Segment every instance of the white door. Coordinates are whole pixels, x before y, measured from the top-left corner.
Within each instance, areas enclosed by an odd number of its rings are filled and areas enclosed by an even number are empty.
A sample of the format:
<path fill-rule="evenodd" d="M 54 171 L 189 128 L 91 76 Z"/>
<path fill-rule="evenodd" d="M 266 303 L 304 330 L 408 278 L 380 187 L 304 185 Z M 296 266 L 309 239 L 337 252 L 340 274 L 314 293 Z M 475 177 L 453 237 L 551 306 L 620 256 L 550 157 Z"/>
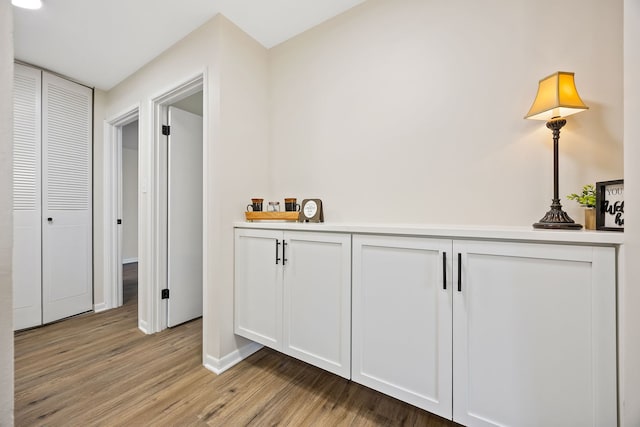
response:
<path fill-rule="evenodd" d="M 456 241 L 453 248 L 456 254 L 454 305 L 453 375 L 454 383 L 454 421 L 467 426 L 617 426 L 616 398 L 615 249 L 611 248 L 515 243 Z"/>
<path fill-rule="evenodd" d="M 351 321 L 351 236 L 346 234 L 300 232 L 285 232 L 282 253 L 284 274 L 283 291 L 283 324 L 284 328 L 283 351 L 289 355 L 349 379 L 351 371 L 351 352 L 350 343 Z"/>
<path fill-rule="evenodd" d="M 42 148 L 43 158 L 42 273 L 42 310 L 44 323 L 92 310 L 92 167 L 92 90 L 48 73 L 43 72 L 42 95 Z"/>
<path fill-rule="evenodd" d="M 174 107 L 168 107 L 170 134 L 168 141 L 168 245 L 167 253 L 168 261 L 168 284 L 169 292 L 167 325 L 171 327 L 202 316 L 202 299 L 203 279 L 202 275 L 203 241 L 203 175 L 202 171 L 203 159 L 203 122 L 202 117 Z"/>
<path fill-rule="evenodd" d="M 281 250 L 283 231 L 236 229 L 235 235 L 234 321 L 234 332 L 246 338 L 277 350 L 282 350 L 282 261 Z"/>
<path fill-rule="evenodd" d="M 452 322 L 451 301 L 452 295 L 451 258 L 452 240 L 388 236 L 353 236 L 353 335 L 352 380 L 449 419 L 452 414 L 452 385 L 451 370 Z"/>
<path fill-rule="evenodd" d="M 33 68 L 15 64 L 14 85 L 14 108 L 13 201 L 14 238 L 13 251 L 13 288 L 14 330 L 22 329 L 42 324 L 41 271 L 41 71 Z"/>

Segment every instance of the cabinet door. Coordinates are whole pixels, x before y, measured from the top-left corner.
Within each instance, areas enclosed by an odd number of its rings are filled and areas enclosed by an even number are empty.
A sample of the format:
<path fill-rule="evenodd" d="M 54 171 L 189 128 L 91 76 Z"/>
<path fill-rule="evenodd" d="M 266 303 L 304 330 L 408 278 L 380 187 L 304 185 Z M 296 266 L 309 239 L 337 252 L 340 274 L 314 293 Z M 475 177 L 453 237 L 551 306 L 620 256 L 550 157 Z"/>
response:
<path fill-rule="evenodd" d="M 285 232 L 284 257 L 286 261 L 284 268 L 284 352 L 299 359 L 346 378 L 350 378 L 350 364 L 351 254 L 351 236 L 346 234 L 300 232 Z"/>
<path fill-rule="evenodd" d="M 451 368 L 452 323 L 451 302 L 452 293 L 451 270 L 451 240 L 402 237 L 368 236 L 353 235 L 353 337 L 352 380 L 444 417 L 451 418 L 452 399 Z"/>
<path fill-rule="evenodd" d="M 615 253 L 613 248 L 516 243 L 456 242 L 453 247 L 456 254 L 454 305 L 453 377 L 454 381 L 454 421 L 469 426 L 617 426 L 616 404 L 615 301 Z M 457 257 L 459 252 L 461 261 L 458 270 Z M 457 289 L 459 274 L 461 289 Z"/>
<path fill-rule="evenodd" d="M 280 255 L 280 246 L 283 233 L 278 231 L 237 229 L 235 233 L 235 293 L 234 332 L 239 335 L 277 350 L 282 350 L 282 261 Z"/>

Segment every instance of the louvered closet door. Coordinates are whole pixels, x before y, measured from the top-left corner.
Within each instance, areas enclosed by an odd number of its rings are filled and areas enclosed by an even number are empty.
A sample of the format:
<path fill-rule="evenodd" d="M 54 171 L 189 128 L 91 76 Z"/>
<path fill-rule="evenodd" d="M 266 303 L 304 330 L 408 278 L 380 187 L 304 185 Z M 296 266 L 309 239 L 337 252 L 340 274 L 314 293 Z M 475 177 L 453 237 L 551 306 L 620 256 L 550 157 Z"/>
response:
<path fill-rule="evenodd" d="M 92 310 L 92 199 L 91 194 L 92 90 L 44 72 L 43 73 L 43 122 L 43 205 L 42 234 L 43 272 L 42 297 L 43 323 L 49 322 L 87 311 Z"/>
<path fill-rule="evenodd" d="M 14 76 L 14 101 L 13 196 L 14 239 L 13 250 L 13 291 L 14 325 L 15 330 L 36 326 L 42 324 L 41 309 L 41 71 L 36 69 L 16 64 Z"/>

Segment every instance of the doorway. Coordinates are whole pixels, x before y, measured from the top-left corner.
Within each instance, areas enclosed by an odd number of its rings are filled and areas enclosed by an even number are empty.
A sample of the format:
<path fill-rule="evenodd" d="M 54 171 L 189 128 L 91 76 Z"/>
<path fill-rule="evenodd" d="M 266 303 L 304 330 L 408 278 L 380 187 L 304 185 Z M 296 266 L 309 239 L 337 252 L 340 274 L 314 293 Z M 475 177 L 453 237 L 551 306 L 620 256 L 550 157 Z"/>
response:
<path fill-rule="evenodd" d="M 140 191 L 137 182 L 139 163 L 138 147 L 139 143 L 139 106 L 135 106 L 105 122 L 104 149 L 103 155 L 104 159 L 103 167 L 105 178 L 103 182 L 104 190 L 103 232 L 104 250 L 103 303 L 95 307 L 96 312 L 123 306 L 123 261 L 135 262 L 135 283 L 138 283 L 137 264 L 138 229 L 137 206 Z M 134 232 L 135 236 L 127 236 L 126 248 L 123 248 L 124 235 L 123 230 L 125 226 L 127 234 Z M 138 327 L 146 332 L 144 325 L 139 322 Z M 131 273 L 127 271 L 129 281 Z"/>
<path fill-rule="evenodd" d="M 150 215 L 153 244 L 148 246 L 148 254 L 151 266 L 148 284 L 150 319 L 153 333 L 203 315 L 203 279 L 206 275 L 206 248 L 203 237 L 207 235 L 207 226 L 204 220 L 207 208 L 206 197 L 207 172 L 203 167 L 207 155 L 205 122 L 206 108 L 203 73 L 152 100 L 154 138 L 151 145 L 154 167 L 150 176 L 151 201 L 152 211 Z M 185 133 L 191 133 L 199 131 L 191 142 L 182 139 Z"/>
<path fill-rule="evenodd" d="M 123 305 L 132 305 L 137 313 L 138 295 L 138 174 L 138 147 L 139 121 L 136 120 L 122 127 L 122 146 L 120 163 L 121 167 L 121 215 L 120 214 L 122 233 L 121 247 L 122 265 L 122 287 L 119 299 Z"/>

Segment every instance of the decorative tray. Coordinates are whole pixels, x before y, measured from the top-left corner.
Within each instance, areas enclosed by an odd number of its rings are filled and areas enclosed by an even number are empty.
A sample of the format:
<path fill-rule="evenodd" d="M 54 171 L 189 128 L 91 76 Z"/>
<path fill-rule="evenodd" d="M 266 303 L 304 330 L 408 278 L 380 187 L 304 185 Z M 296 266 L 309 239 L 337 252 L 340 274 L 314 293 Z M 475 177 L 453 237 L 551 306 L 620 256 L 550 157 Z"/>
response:
<path fill-rule="evenodd" d="M 298 221 L 299 216 L 299 212 L 295 211 L 287 212 L 253 212 L 249 211 L 244 213 L 247 221 L 266 220 L 279 220 L 294 221 Z"/>

